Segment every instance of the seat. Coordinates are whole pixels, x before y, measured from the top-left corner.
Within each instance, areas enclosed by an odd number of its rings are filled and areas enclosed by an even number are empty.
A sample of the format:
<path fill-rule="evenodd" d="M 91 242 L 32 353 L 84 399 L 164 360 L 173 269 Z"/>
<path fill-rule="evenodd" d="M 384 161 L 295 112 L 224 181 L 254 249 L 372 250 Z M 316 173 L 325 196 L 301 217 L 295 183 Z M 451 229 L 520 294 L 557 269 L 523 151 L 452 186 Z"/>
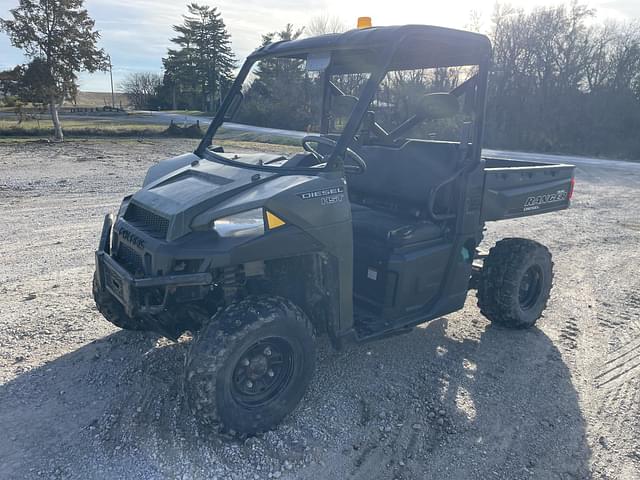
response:
<path fill-rule="evenodd" d="M 428 205 L 432 191 L 455 172 L 459 149 L 458 144 L 451 142 L 439 142 L 419 140 L 407 140 L 401 145 L 364 145 L 359 147 L 359 151 L 367 164 L 367 170 L 362 174 L 347 174 L 347 183 L 352 204 L 352 218 L 355 241 L 360 245 L 373 241 L 378 244 L 395 248 L 436 239 L 443 236 L 442 226 L 429 220 Z M 449 185 L 441 190 L 436 201 L 436 211 L 445 211 L 450 208 L 452 189 Z"/>
<path fill-rule="evenodd" d="M 355 203 L 369 204 L 380 201 L 396 204 L 408 214 L 410 209 L 421 211 L 421 218 L 428 215 L 427 208 L 433 189 L 452 176 L 456 171 L 459 152 L 459 144 L 451 142 L 441 142 L 418 140 L 409 140 L 398 146 L 366 145 L 359 147 L 358 151 L 367 164 L 367 170 L 362 174 L 346 174 L 350 195 L 363 200 Z M 452 203 L 452 189 L 450 185 L 441 189 L 435 201 L 435 211 L 440 212 L 448 211 Z"/>
<path fill-rule="evenodd" d="M 366 241 L 371 240 L 394 247 L 401 247 L 417 243 L 436 239 L 442 237 L 442 230 L 440 226 L 424 220 L 399 217 L 389 213 L 352 203 L 352 219 L 354 235 L 356 244 Z"/>

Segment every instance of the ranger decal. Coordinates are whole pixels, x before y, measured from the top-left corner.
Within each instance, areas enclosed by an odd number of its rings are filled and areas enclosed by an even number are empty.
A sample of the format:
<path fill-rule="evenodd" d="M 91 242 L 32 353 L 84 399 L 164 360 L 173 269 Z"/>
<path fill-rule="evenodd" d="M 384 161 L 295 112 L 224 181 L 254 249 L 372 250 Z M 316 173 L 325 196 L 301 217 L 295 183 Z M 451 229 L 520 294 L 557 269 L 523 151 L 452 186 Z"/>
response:
<path fill-rule="evenodd" d="M 528 197 L 524 205 L 524 211 L 527 211 L 539 209 L 541 205 L 552 203 L 560 202 L 566 200 L 568 195 L 567 191 L 563 190 L 559 190 L 558 192 L 541 195 Z"/>

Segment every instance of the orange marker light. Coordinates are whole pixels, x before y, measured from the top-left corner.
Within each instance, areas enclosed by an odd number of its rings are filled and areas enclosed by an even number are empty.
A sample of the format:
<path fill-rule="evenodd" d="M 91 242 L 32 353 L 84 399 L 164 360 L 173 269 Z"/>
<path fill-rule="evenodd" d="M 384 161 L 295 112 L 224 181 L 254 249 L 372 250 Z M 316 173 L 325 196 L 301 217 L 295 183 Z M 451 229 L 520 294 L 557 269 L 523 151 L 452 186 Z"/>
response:
<path fill-rule="evenodd" d="M 364 17 L 358 17 L 357 24 L 357 28 L 360 29 L 371 28 L 372 26 L 372 21 L 371 17 L 366 16 Z"/>
<path fill-rule="evenodd" d="M 266 213 L 266 217 L 268 228 L 271 230 L 282 226 L 285 225 L 285 221 L 280 218 L 274 214 L 267 210 Z"/>

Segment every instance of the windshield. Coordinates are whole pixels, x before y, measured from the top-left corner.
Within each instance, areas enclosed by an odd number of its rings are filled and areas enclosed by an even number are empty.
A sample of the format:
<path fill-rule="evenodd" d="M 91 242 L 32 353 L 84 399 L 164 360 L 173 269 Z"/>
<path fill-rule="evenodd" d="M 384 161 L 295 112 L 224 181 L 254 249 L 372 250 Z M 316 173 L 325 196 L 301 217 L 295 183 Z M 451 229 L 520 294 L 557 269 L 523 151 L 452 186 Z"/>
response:
<path fill-rule="evenodd" d="M 252 126 L 294 131 L 301 133 L 319 132 L 320 124 L 322 89 L 319 72 L 306 70 L 306 60 L 286 58 L 269 58 L 254 64 L 242 87 L 243 101 L 233 119 L 236 123 Z"/>
<path fill-rule="evenodd" d="M 323 129 L 324 68 L 331 57 L 327 53 L 324 59 L 316 57 L 291 58 L 267 57 L 249 65 L 248 71 L 237 95 L 216 132 L 213 141 L 216 146 L 223 145 L 238 148 L 248 147 L 258 150 L 266 150 L 277 155 L 258 166 L 265 167 L 307 169 L 312 168 L 316 171 L 325 167 L 325 162 L 302 148 L 302 138 L 311 135 L 320 135 Z M 359 81 L 349 86 L 349 104 L 339 110 L 339 115 L 332 124 L 344 125 L 357 101 L 368 74 L 358 74 Z M 253 157 L 240 157 L 233 160 L 239 162 L 254 161 Z M 335 82 L 343 84 L 350 75 L 342 75 L 344 82 L 336 77 Z"/>
<path fill-rule="evenodd" d="M 471 141 L 470 126 L 474 119 L 478 66 L 425 68 L 339 74 L 331 71 L 331 54 L 325 53 L 290 57 L 265 57 L 256 62 L 248 61 L 243 67 L 221 110 L 226 114 L 217 116 L 202 144 L 215 143 L 207 150 L 197 150 L 214 160 L 259 169 L 315 173 L 335 164 L 332 157 L 338 152 L 341 161 L 354 163 L 354 151 L 356 163 L 366 163 L 366 145 L 398 147 L 408 140 L 417 139 L 428 141 Z M 268 152 L 273 155 L 228 155 L 223 152 L 220 145 L 234 151 L 241 149 Z M 340 142 L 353 151 L 340 149 Z M 342 138 L 347 127 L 349 138 Z"/>

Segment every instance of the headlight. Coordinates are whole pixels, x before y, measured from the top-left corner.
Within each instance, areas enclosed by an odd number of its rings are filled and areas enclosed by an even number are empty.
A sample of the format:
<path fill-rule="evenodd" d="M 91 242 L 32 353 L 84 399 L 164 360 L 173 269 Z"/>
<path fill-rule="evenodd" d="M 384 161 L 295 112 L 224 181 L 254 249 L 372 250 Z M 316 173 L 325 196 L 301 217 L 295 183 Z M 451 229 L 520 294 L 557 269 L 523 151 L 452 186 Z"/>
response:
<path fill-rule="evenodd" d="M 265 229 L 263 211 L 262 207 L 254 209 L 218 219 L 213 222 L 213 229 L 222 237 L 233 237 L 256 236 L 264 234 Z"/>

